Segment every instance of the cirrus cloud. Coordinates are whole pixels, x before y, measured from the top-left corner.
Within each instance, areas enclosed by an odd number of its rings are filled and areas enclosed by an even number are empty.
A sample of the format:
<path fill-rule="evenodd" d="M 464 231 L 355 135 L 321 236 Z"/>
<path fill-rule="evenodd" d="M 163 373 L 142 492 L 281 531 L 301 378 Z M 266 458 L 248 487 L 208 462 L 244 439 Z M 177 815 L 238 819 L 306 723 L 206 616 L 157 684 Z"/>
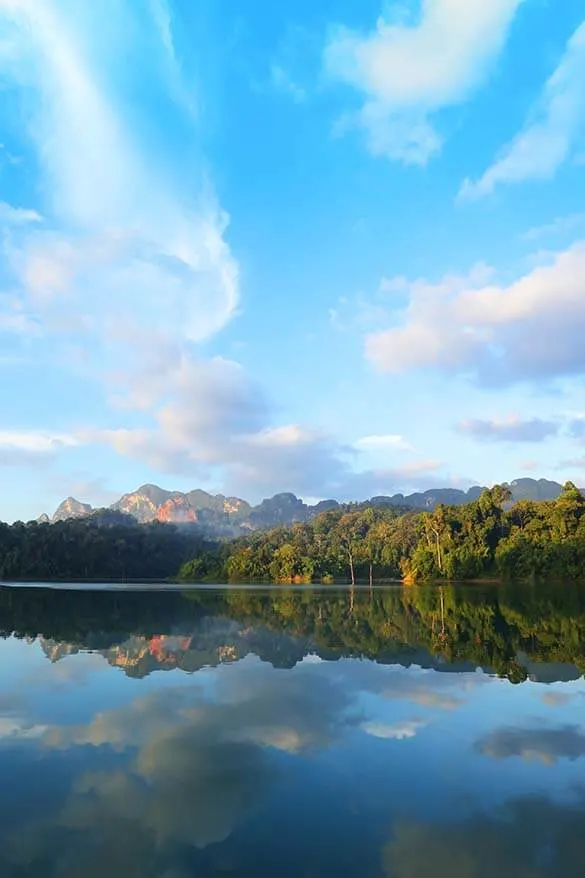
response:
<path fill-rule="evenodd" d="M 0 21 L 5 26 L 7 48 L 0 53 L 0 72 L 19 94 L 33 96 L 23 104 L 41 172 L 43 227 L 39 229 L 40 211 L 0 206 L 0 223 L 12 230 L 5 243 L 4 262 L 21 307 L 56 336 L 83 333 L 89 347 L 96 346 L 96 364 L 114 349 L 122 351 L 124 331 L 138 328 L 156 338 L 195 341 L 206 339 L 223 327 L 234 314 L 239 298 L 238 266 L 224 238 L 229 218 L 217 203 L 206 177 L 203 157 L 190 194 L 174 177 L 171 161 L 162 149 L 155 161 L 141 145 L 127 121 L 122 83 L 134 83 L 141 69 L 120 72 L 118 58 L 107 67 L 112 49 L 108 19 L 86 4 L 74 5 L 54 0 L 0 2 Z M 163 0 L 151 6 L 154 18 L 120 0 L 116 4 L 121 35 L 129 59 L 137 52 L 136 33 L 147 34 L 154 49 L 149 72 L 155 80 L 157 68 L 166 70 L 173 57 L 171 22 Z M 172 109 L 176 87 L 169 97 L 168 111 L 188 128 L 194 155 L 199 155 L 197 129 L 182 120 L 181 108 Z M 142 96 L 148 100 L 148 80 L 141 80 Z M 181 67 L 173 65 L 173 83 L 177 84 Z"/>
<path fill-rule="evenodd" d="M 460 192 L 460 198 L 477 198 L 491 193 L 498 185 L 521 182 L 526 180 L 551 178 L 560 166 L 570 155 L 578 135 L 585 126 L 585 91 L 582 86 L 585 76 L 585 21 L 570 39 L 561 62 L 547 82 L 538 104 L 531 112 L 524 128 L 477 181 L 465 180 Z"/>

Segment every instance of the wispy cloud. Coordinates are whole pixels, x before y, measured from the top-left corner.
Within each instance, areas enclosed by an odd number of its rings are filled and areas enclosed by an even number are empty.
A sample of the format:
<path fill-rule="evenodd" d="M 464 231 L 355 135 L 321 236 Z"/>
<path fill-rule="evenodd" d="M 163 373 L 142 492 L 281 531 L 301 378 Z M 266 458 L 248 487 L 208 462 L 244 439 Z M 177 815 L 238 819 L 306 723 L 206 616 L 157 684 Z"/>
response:
<path fill-rule="evenodd" d="M 16 208 L 5 202 L 0 202 L 0 227 L 26 224 L 31 223 L 38 223 L 42 221 L 41 215 L 35 210 L 23 208 Z"/>
<path fill-rule="evenodd" d="M 585 124 L 585 90 L 582 85 L 585 80 L 585 21 L 572 36 L 560 64 L 545 85 L 542 96 L 527 118 L 524 128 L 477 181 L 465 180 L 460 192 L 460 198 L 476 198 L 490 194 L 498 185 L 523 182 L 527 180 L 550 179 L 571 155 L 577 136 Z"/>
<path fill-rule="evenodd" d="M 36 430 L 0 430 L 0 467 L 11 469 L 15 467 L 22 467 L 49 470 L 56 457 L 60 453 L 81 445 L 81 440 L 72 433 L 64 433 Z"/>
<path fill-rule="evenodd" d="M 0 0 L 0 25 L 5 33 L 0 54 L 0 74 L 22 98 L 23 131 L 37 155 L 39 203 L 25 207 L 0 204 L 0 229 L 3 233 L 0 281 L 10 293 L 0 298 L 0 331 L 42 336 L 55 359 L 64 361 L 71 344 L 83 349 L 85 373 L 101 385 L 112 403 L 114 383 L 128 408 L 154 412 L 163 409 L 170 423 L 173 410 L 172 389 L 179 393 L 186 362 L 196 372 L 193 345 L 213 337 L 235 314 L 239 300 L 239 267 L 224 236 L 230 220 L 216 200 L 201 150 L 194 101 L 174 41 L 172 15 L 164 0 L 153 0 L 141 6 L 124 0 L 114 0 L 115 16 L 110 18 L 102 4 L 73 3 L 63 0 Z M 52 450 L 73 444 L 39 435 L 13 435 L 6 455 Z M 151 99 L 166 123 L 153 151 L 148 118 Z M 133 429 L 121 434 L 137 444 Z M 99 435 L 97 425 L 85 434 Z"/>
<path fill-rule="evenodd" d="M 46 1 L 13 0 L 0 6 L 0 16 L 8 21 L 12 50 L 0 57 L 2 75 L 36 92 L 31 125 L 43 175 L 40 188 L 47 195 L 43 207 L 46 230 L 34 230 L 12 238 L 6 256 L 15 280 L 19 282 L 28 301 L 54 328 L 62 311 L 79 315 L 75 331 L 84 325 L 94 340 L 115 342 L 113 327 L 133 326 L 181 341 L 205 339 L 221 328 L 232 316 L 238 304 L 238 267 L 223 236 L 229 220 L 217 203 L 206 181 L 202 160 L 198 190 L 188 192 L 173 175 L 172 152 L 155 161 L 137 139 L 120 104 L 124 96 L 116 76 L 120 69 L 112 62 L 109 70 L 110 36 L 107 20 L 91 7 Z M 141 29 L 149 27 L 161 38 L 161 50 L 167 58 L 174 58 L 169 15 L 162 0 L 152 3 L 156 21 L 140 21 Z M 120 2 L 118 23 L 130 53 L 136 50 L 135 33 L 143 33 L 132 19 L 132 5 Z M 193 154 L 197 154 L 198 132 L 192 128 Z"/>
<path fill-rule="evenodd" d="M 194 82 L 188 84 L 185 80 L 184 70 L 176 50 L 171 11 L 166 0 L 149 0 L 149 7 L 164 49 L 164 65 L 171 94 L 187 111 L 194 121 L 198 116 L 198 107 L 197 94 Z"/>
<path fill-rule="evenodd" d="M 380 16 L 373 32 L 362 34 L 340 26 L 332 31 L 324 52 L 325 69 L 331 79 L 351 86 L 364 101 L 358 113 L 346 115 L 339 128 L 357 127 L 365 132 L 370 153 L 409 164 L 425 164 L 442 146 L 442 137 L 433 126 L 433 116 L 442 110 L 466 101 L 484 82 L 504 45 L 512 22 L 523 0 L 426 0 L 419 18 L 411 23 L 408 16 L 397 17 Z"/>
<path fill-rule="evenodd" d="M 542 239 L 571 232 L 580 227 L 585 226 L 585 213 L 578 213 L 555 218 L 552 222 L 539 226 L 531 228 L 522 235 L 523 240 L 529 241 L 533 241 Z"/>
<path fill-rule="evenodd" d="M 559 424 L 538 418 L 523 419 L 516 415 L 512 415 L 506 418 L 489 420 L 477 419 L 471 419 L 461 422 L 457 428 L 459 432 L 481 441 L 525 443 L 535 443 L 540 442 L 559 433 Z"/>
<path fill-rule="evenodd" d="M 36 431 L 25 432 L 0 430 L 0 450 L 15 450 L 38 454 L 49 453 L 65 447 L 73 447 L 79 444 L 79 440 L 72 434 L 52 433 Z"/>
<path fill-rule="evenodd" d="M 293 79 L 290 73 L 279 64 L 275 63 L 271 65 L 270 76 L 273 87 L 277 90 L 286 94 L 296 103 L 303 103 L 306 99 L 307 95 L 306 90 Z"/>
<path fill-rule="evenodd" d="M 9 165 L 15 165 L 19 164 L 23 160 L 18 156 L 14 155 L 9 151 L 4 143 L 0 143 L 0 167 L 2 164 Z"/>

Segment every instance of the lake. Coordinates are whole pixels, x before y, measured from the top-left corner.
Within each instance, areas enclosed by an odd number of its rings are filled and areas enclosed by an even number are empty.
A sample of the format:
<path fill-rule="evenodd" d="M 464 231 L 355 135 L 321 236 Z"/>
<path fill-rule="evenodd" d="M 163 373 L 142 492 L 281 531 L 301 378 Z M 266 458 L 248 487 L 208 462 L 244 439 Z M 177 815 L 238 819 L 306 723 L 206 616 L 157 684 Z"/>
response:
<path fill-rule="evenodd" d="M 53 878 L 186 878 L 190 876 L 363 876 L 398 878 L 583 878 L 585 859 L 585 590 L 561 583 L 549 585 L 355 589 L 207 588 L 190 590 L 0 587 L 0 876 Z"/>

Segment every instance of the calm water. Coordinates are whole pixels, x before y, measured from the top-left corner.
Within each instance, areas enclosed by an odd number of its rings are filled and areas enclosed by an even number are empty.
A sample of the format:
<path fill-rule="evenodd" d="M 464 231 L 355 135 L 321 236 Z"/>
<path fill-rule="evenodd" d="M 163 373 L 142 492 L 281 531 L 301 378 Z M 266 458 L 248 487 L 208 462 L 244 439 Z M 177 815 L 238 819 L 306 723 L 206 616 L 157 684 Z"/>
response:
<path fill-rule="evenodd" d="M 0 588 L 0 875 L 70 878 L 185 878 L 189 876 L 391 876 L 395 878 L 583 878 L 585 864 L 585 592 L 560 585 L 548 588 L 389 589 L 376 591 L 202 590 L 188 593 L 25 588 Z"/>

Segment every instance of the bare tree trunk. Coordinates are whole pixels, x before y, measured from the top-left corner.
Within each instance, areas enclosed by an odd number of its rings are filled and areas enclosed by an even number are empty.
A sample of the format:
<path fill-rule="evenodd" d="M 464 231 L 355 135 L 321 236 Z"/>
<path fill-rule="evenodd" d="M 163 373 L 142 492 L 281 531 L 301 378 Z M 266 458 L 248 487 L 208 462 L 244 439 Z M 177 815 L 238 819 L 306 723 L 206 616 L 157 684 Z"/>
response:
<path fill-rule="evenodd" d="M 437 561 L 439 572 L 443 572 L 442 556 L 440 542 L 440 535 L 438 530 L 434 530 L 435 537 L 436 541 Z"/>
<path fill-rule="evenodd" d="M 373 566 L 371 562 L 370 561 L 369 570 L 369 581 L 370 589 L 374 588 L 373 587 Z"/>
<path fill-rule="evenodd" d="M 350 615 L 353 615 L 354 609 L 354 603 L 355 597 L 354 584 L 352 583 L 350 590 Z"/>
<path fill-rule="evenodd" d="M 350 570 L 351 582 L 352 587 L 355 586 L 355 571 L 354 567 L 353 554 L 350 548 L 348 548 L 348 557 Z"/>

